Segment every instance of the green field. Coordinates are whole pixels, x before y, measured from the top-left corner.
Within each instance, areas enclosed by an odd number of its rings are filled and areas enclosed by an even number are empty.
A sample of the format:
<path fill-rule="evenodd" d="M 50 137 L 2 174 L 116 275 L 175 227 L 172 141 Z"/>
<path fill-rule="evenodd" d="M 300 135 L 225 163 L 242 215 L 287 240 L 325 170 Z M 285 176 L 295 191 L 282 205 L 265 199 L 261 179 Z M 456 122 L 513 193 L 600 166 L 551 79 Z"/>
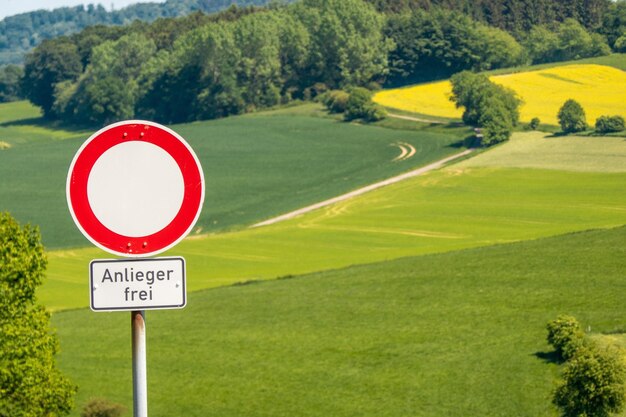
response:
<path fill-rule="evenodd" d="M 187 259 L 189 298 L 185 310 L 148 312 L 148 373 L 151 416 L 532 416 L 557 416 L 550 399 L 559 372 L 545 340 L 545 323 L 563 312 L 575 316 L 601 340 L 609 339 L 602 333 L 626 330 L 622 292 L 626 262 L 626 143 L 623 138 L 551 137 L 534 132 L 516 134 L 513 140 L 447 167 L 272 226 L 247 229 L 246 225 L 330 197 L 459 151 L 457 143 L 468 133 L 467 129 L 394 120 L 371 126 L 347 124 L 325 116 L 314 104 L 216 121 L 174 126 L 199 153 L 207 179 L 207 199 L 197 232 L 168 253 Z M 61 339 L 60 366 L 79 386 L 75 416 L 90 397 L 104 397 L 132 408 L 129 313 L 94 313 L 83 307 L 88 305 L 87 270 L 91 259 L 110 257 L 78 240 L 65 206 L 64 185 L 68 161 L 83 140 L 82 133 L 45 124 L 23 103 L 14 105 L 0 129 L 18 132 L 8 150 L 0 151 L 0 210 L 8 209 L 21 220 L 43 219 L 44 242 L 60 249 L 49 252 L 48 279 L 39 293 L 40 301 L 55 312 L 53 322 Z M 418 148 L 417 157 L 402 163 L 392 162 L 399 152 L 397 142 L 407 142 Z M 26 134 L 31 127 L 58 132 L 47 139 Z"/>
<path fill-rule="evenodd" d="M 461 167 L 466 164 L 489 159 L 491 152 L 516 155 L 520 138 L 460 164 L 375 191 L 288 221 L 270 226 L 190 239 L 178 245 L 170 254 L 184 256 L 188 262 L 188 287 L 193 290 L 258 279 L 266 279 L 398 258 L 543 237 L 595 228 L 609 228 L 626 224 L 625 165 L 620 163 L 626 158 L 626 142 L 614 138 L 615 145 L 605 153 L 599 152 L 585 156 L 583 149 L 593 149 L 595 138 L 570 139 L 579 149 L 579 159 L 569 159 L 571 165 L 562 165 L 563 170 L 515 168 L 515 156 L 504 157 L 505 167 L 487 166 Z M 41 293 L 42 302 L 54 309 L 88 306 L 85 279 L 89 260 L 107 256 L 95 249 L 51 252 L 48 280 Z M 576 172 L 581 165 L 580 158 L 593 160 L 598 172 Z M 536 153 L 547 154 L 540 141 L 535 141 Z M 526 155 L 520 153 L 517 162 L 525 162 Z"/>
<path fill-rule="evenodd" d="M 379 128 L 341 122 L 321 115 L 318 105 L 306 105 L 301 107 L 212 121 L 173 126 L 192 146 L 200 158 L 206 178 L 206 196 L 204 209 L 193 233 L 221 231 L 249 224 L 341 194 L 363 185 L 391 176 L 459 151 L 455 144 L 462 140 L 467 130 L 454 130 L 450 133 Z M 82 142 L 93 132 L 73 132 L 56 130 L 41 120 L 31 106 L 21 102 L 0 105 L 0 113 L 4 123 L 0 125 L 0 139 L 12 144 L 12 148 L 0 152 L 0 210 L 7 210 L 22 222 L 30 222 L 41 227 L 44 244 L 49 248 L 87 246 L 87 242 L 73 224 L 66 205 L 65 184 L 70 162 Z M 399 142 L 411 143 L 417 150 L 416 156 L 404 161 L 392 161 L 401 152 L 395 144 Z M 42 139 L 33 132 L 41 130 L 47 139 Z"/>
<path fill-rule="evenodd" d="M 595 332 L 608 332 L 625 327 L 626 308 L 623 302 L 626 227 L 587 232 L 544 239 L 398 260 L 293 278 L 191 293 L 185 310 L 148 312 L 148 369 L 151 416 L 393 416 L 557 416 L 549 400 L 558 374 L 557 366 L 547 360 L 550 349 L 545 340 L 545 323 L 562 313 L 572 314 Z M 77 403 L 80 407 L 89 397 L 100 396 L 131 406 L 129 313 L 96 314 L 84 309 L 54 314 L 54 322 L 61 339 L 60 365 L 80 387 Z"/>
<path fill-rule="evenodd" d="M 586 138 L 573 136 L 564 136 L 554 137 L 542 132 L 527 132 L 525 133 L 516 133 L 506 145 L 498 147 L 458 164 L 458 168 L 492 167 L 529 168 L 584 172 L 626 172 L 626 142 L 625 138 L 607 137 Z"/>

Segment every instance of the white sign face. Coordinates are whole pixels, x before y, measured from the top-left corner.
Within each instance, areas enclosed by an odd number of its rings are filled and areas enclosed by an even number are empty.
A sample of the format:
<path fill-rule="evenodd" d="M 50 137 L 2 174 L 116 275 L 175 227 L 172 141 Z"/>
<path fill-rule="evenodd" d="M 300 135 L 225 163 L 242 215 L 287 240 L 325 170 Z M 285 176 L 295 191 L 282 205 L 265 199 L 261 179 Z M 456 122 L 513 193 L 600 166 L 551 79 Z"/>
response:
<path fill-rule="evenodd" d="M 69 210 L 80 231 L 95 245 L 112 254 L 132 258 L 153 256 L 172 247 L 190 233 L 200 215 L 204 199 L 204 180 L 202 168 L 196 155 L 184 139 L 168 128 L 148 121 L 131 120 L 110 125 L 97 132 L 84 142 L 71 163 L 67 178 L 66 191 Z"/>
<path fill-rule="evenodd" d="M 90 291 L 91 309 L 95 311 L 131 311 L 135 310 L 183 308 L 186 304 L 185 263 L 183 257 L 170 257 L 166 258 L 137 259 L 127 260 L 95 260 L 90 263 Z"/>

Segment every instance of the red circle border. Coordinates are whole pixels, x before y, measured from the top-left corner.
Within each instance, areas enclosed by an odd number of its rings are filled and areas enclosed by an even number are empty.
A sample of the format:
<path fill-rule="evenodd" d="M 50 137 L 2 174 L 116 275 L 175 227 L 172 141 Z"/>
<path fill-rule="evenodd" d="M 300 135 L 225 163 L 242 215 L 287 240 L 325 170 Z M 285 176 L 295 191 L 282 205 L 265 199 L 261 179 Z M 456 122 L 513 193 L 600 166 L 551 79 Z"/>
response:
<path fill-rule="evenodd" d="M 76 224 L 83 234 L 95 245 L 112 254 L 129 257 L 151 256 L 169 249 L 181 240 L 191 231 L 199 216 L 204 198 L 204 179 L 202 169 L 197 157 L 186 141 L 172 130 L 152 122 L 132 120 L 113 124 L 98 131 L 87 140 L 76 153 L 69 170 L 66 190 L 69 209 Z M 150 235 L 138 237 L 125 236 L 109 229 L 96 217 L 89 202 L 87 188 L 90 173 L 97 160 L 109 149 L 119 144 L 132 141 L 143 141 L 158 146 L 170 155 L 176 162 L 183 176 L 184 186 L 183 200 L 180 209 L 172 221 L 162 229 Z"/>

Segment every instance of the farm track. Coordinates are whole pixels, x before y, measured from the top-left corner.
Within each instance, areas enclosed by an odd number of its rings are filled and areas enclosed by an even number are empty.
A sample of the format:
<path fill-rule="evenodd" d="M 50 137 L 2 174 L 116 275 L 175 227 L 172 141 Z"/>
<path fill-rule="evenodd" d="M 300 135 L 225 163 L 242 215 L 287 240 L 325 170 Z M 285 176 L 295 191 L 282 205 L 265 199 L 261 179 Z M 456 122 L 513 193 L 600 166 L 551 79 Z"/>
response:
<path fill-rule="evenodd" d="M 401 115 L 392 113 L 388 113 L 387 116 L 390 117 L 398 119 L 408 120 L 413 121 L 424 123 L 437 124 L 446 124 L 449 122 L 446 122 L 430 119 L 411 116 Z"/>
<path fill-rule="evenodd" d="M 449 162 L 465 156 L 471 153 L 473 149 L 468 149 L 464 151 L 445 158 L 425 166 L 385 180 L 378 182 L 369 185 L 339 196 L 296 210 L 252 225 L 251 228 L 266 226 L 274 224 L 291 219 L 295 217 L 336 203 L 344 201 L 369 192 L 413 177 L 418 176 L 430 171 L 440 168 Z"/>

